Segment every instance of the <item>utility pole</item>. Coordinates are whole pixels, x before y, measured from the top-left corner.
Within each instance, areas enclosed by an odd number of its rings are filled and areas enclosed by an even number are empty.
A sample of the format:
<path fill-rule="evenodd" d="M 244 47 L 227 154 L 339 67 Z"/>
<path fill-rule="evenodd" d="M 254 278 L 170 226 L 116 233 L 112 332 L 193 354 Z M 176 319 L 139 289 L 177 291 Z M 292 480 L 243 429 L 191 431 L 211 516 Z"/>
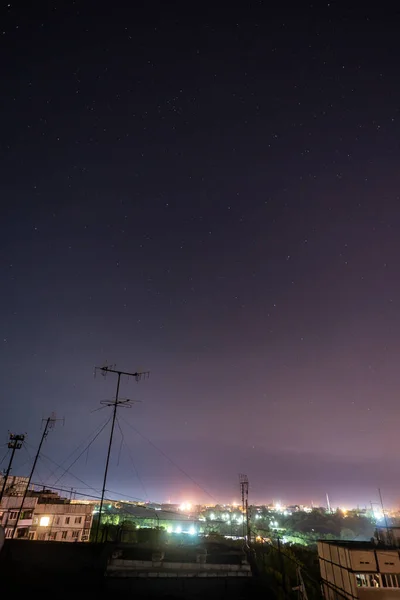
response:
<path fill-rule="evenodd" d="M 115 400 L 113 401 L 102 401 L 101 403 L 107 406 L 112 406 L 113 410 L 112 421 L 108 448 L 105 467 L 100 506 L 99 509 L 98 520 L 96 530 L 95 540 L 97 541 L 99 532 L 104 501 L 109 463 L 113 438 L 116 416 L 118 407 L 122 405 L 126 407 L 131 406 L 131 400 L 127 399 L 119 399 L 119 392 L 121 376 L 134 377 L 137 382 L 143 378 L 147 378 L 149 375 L 149 371 L 143 372 L 137 372 L 133 373 L 120 371 L 114 368 L 117 365 L 110 366 L 106 366 L 100 367 L 96 367 L 95 372 L 99 369 L 104 377 L 109 373 L 113 373 L 117 375 L 117 380 Z"/>
<path fill-rule="evenodd" d="M 239 478 L 242 501 L 243 525 L 243 537 L 247 545 L 249 544 L 250 538 L 249 514 L 248 507 L 248 497 L 249 483 L 247 475 L 241 474 L 240 473 Z"/>
<path fill-rule="evenodd" d="M 326 493 L 327 506 L 327 510 L 328 514 L 332 514 L 332 513 L 329 497 L 328 493 Z"/>
<path fill-rule="evenodd" d="M 386 530 L 388 543 L 389 543 L 389 530 L 387 518 L 384 507 L 383 502 L 381 491 L 381 490 L 379 487 L 378 489 L 380 500 L 380 502 L 384 519 L 385 523 Z"/>
<path fill-rule="evenodd" d="M 2 489 L 0 493 L 0 503 L 3 497 L 9 475 L 11 470 L 12 464 L 16 450 L 21 449 L 23 442 L 26 436 L 22 434 L 15 434 L 9 433 L 9 439 L 8 448 L 12 450 L 9 463 L 6 471 L 4 475 L 4 479 Z"/>
<path fill-rule="evenodd" d="M 45 425 L 44 429 L 34 461 L 32 467 L 29 477 L 27 485 L 23 495 L 22 500 L 14 527 L 11 538 L 14 538 L 16 533 L 17 528 L 23 508 L 31 482 L 38 459 L 41 451 L 42 445 L 48 433 L 48 430 L 54 427 L 57 420 L 53 412 L 52 415 L 46 419 L 42 419 L 42 424 L 45 420 Z"/>
<path fill-rule="evenodd" d="M 285 600 L 287 597 L 286 575 L 284 560 L 281 549 L 280 538 L 278 534 L 277 539 L 277 545 L 279 557 L 280 566 L 282 578 L 282 585 L 283 593 Z"/>

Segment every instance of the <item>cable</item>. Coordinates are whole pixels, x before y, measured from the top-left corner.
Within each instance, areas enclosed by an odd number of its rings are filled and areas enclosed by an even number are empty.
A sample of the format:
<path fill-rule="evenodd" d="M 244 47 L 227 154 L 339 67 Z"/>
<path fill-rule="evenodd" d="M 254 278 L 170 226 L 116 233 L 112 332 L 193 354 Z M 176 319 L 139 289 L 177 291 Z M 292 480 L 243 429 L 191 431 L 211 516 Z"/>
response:
<path fill-rule="evenodd" d="M 82 483 L 90 489 L 98 493 L 99 493 L 99 490 L 88 485 L 87 482 L 84 481 L 69 471 L 68 471 L 70 475 Z M 47 456 L 43 453 L 41 453 L 41 457 L 45 458 L 57 466 L 60 467 L 60 465 L 54 461 L 54 460 Z"/>
<path fill-rule="evenodd" d="M 123 444 L 124 442 L 126 448 L 134 470 L 134 472 L 142 487 L 145 495 L 145 499 L 149 500 L 149 497 L 145 486 L 141 478 L 134 462 L 130 448 L 125 440 L 120 423 L 118 417 L 117 418 L 117 424 L 120 430 L 122 436 Z"/>
<path fill-rule="evenodd" d="M 24 448 L 28 455 L 31 462 L 33 463 L 33 457 L 31 456 L 27 447 L 29 445 L 26 440 L 24 440 L 23 445 Z M 42 486 L 44 485 L 43 480 L 41 484 Z M 39 479 L 41 479 L 40 475 L 38 474 Z"/>
<path fill-rule="evenodd" d="M 4 456 L 0 462 L 0 466 L 3 463 L 10 451 L 10 449 L 8 448 Z"/>
<path fill-rule="evenodd" d="M 61 462 L 61 468 L 63 468 L 63 466 L 75 453 L 76 452 L 87 442 L 88 437 L 86 436 L 84 440 Z M 97 427 L 90 435 L 89 433 L 89 438 L 97 431 L 99 427 L 102 429 L 104 424 Z M 57 472 L 58 468 L 58 466 L 51 474 L 48 478 L 49 479 Z M 105 421 L 106 425 L 109 421 L 109 419 Z"/>
<path fill-rule="evenodd" d="M 121 453 L 123 444 L 124 442 L 124 436 L 119 422 L 118 417 L 116 417 L 117 423 L 121 436 L 121 441 L 119 450 L 118 455 L 117 466 L 119 466 Z"/>
<path fill-rule="evenodd" d="M 144 439 L 153 447 L 157 450 L 173 465 L 187 477 L 200 489 L 205 493 L 217 504 L 219 503 L 217 499 L 207 490 L 196 481 L 183 469 L 177 464 L 162 450 L 155 445 L 151 440 L 141 433 L 134 427 L 125 419 L 121 417 L 127 425 L 128 425 L 139 435 Z"/>
<path fill-rule="evenodd" d="M 79 459 L 90 447 L 92 444 L 102 432 L 108 424 L 112 418 L 111 415 L 94 437 L 71 464 L 64 470 L 63 474 L 59 476 L 57 480 L 55 482 L 55 486 L 69 470 Z"/>

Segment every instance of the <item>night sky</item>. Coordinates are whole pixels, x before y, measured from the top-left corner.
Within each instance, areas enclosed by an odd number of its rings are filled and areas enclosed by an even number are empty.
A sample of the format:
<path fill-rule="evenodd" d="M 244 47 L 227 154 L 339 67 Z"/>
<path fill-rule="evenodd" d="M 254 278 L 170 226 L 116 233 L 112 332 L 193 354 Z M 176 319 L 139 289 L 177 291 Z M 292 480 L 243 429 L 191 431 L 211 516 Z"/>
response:
<path fill-rule="evenodd" d="M 388 505 L 399 501 L 400 347 L 400 138 L 399 17 L 382 10 L 349 3 L 279 3 L 273 8 L 270 2 L 211 3 L 125 2 L 9 2 L 2 3 L 0 18 L 1 71 L 0 120 L 1 276 L 0 318 L 2 350 L 0 444 L 7 443 L 7 431 L 28 432 L 28 447 L 18 452 L 14 473 L 27 474 L 41 434 L 41 419 L 54 411 L 66 420 L 49 433 L 34 480 L 97 495 L 101 485 L 109 425 L 64 476 L 57 463 L 67 468 L 110 416 L 110 408 L 92 412 L 114 394 L 116 378 L 93 377 L 94 366 L 107 362 L 127 371 L 151 370 L 148 381 L 123 381 L 121 396 L 142 401 L 119 413 L 108 487 L 110 495 L 157 500 L 227 502 L 239 499 L 238 472 L 249 475 L 251 502 L 323 502 L 328 491 L 332 505 L 376 502 L 380 486 Z"/>

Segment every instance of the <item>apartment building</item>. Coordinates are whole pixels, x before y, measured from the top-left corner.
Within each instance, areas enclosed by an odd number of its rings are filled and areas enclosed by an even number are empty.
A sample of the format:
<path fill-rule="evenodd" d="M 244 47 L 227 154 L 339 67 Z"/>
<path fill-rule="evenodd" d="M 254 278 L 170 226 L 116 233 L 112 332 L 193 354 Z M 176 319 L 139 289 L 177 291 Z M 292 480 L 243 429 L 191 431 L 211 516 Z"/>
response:
<path fill-rule="evenodd" d="M 93 514 L 93 510 L 91 506 L 86 504 L 64 504 L 45 503 L 36 505 L 33 518 L 33 522 L 30 531 L 31 539 L 49 541 L 78 542 L 84 542 L 89 541 L 90 531 L 92 524 Z"/>
<path fill-rule="evenodd" d="M 388 545 L 377 540 L 369 542 L 334 541 L 318 541 L 318 550 L 323 592 L 325 600 L 357 599 L 366 600 L 373 598 L 377 600 L 400 600 L 400 548 L 396 545 Z"/>
<path fill-rule="evenodd" d="M 18 515 L 23 496 L 7 496 L 2 498 L 0 506 L 0 525 L 2 525 L 4 529 L 6 538 L 23 538 L 30 539 L 29 533 L 33 523 L 33 515 L 35 507 L 37 503 L 38 498 L 26 497 L 17 526 L 16 525 Z"/>
<path fill-rule="evenodd" d="M 89 542 L 93 516 L 93 508 L 87 504 L 72 503 L 53 494 L 35 495 L 26 497 L 17 526 L 15 526 L 22 500 L 22 496 L 3 497 L 0 507 L 0 524 L 4 529 L 6 538 L 14 538 L 34 540 L 70 542 Z"/>

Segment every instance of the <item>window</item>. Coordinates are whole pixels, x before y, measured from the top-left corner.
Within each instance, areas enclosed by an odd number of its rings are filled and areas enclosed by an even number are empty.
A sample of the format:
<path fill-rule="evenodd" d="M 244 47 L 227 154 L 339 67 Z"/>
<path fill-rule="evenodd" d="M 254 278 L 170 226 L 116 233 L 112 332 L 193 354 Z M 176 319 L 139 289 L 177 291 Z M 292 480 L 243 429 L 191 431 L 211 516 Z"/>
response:
<path fill-rule="evenodd" d="M 72 538 L 73 538 L 77 539 L 79 536 L 79 529 L 78 531 L 74 530 L 76 531 L 72 531 Z"/>
<path fill-rule="evenodd" d="M 62 539 L 66 539 L 67 537 L 67 533 L 68 533 L 67 531 L 63 531 L 62 534 Z"/>
<path fill-rule="evenodd" d="M 80 524 L 82 520 L 82 517 L 75 517 L 75 524 Z"/>
<path fill-rule="evenodd" d="M 356 575 L 356 582 L 358 587 L 381 587 L 381 582 L 380 575 L 376 573 L 360 573 Z"/>
<path fill-rule="evenodd" d="M 46 536 L 46 534 L 44 533 L 39 533 L 37 537 L 38 540 L 43 541 L 45 540 Z"/>
<path fill-rule="evenodd" d="M 400 574 L 382 574 L 382 583 L 383 587 L 394 588 L 399 588 L 400 586 Z"/>
<path fill-rule="evenodd" d="M 56 525 L 59 525 L 60 523 L 60 517 L 56 517 L 55 522 Z"/>
<path fill-rule="evenodd" d="M 34 540 L 35 538 L 35 534 L 34 532 L 30 532 L 29 535 L 29 540 Z"/>
<path fill-rule="evenodd" d="M 7 529 L 6 532 L 6 538 L 10 538 L 12 537 L 13 529 Z"/>
<path fill-rule="evenodd" d="M 57 540 L 56 539 L 57 533 L 55 532 L 51 532 L 49 535 L 49 539 L 53 541 Z"/>
<path fill-rule="evenodd" d="M 46 516 L 42 516 L 40 519 L 40 525 L 41 527 L 45 527 L 49 526 L 50 521 L 50 517 Z"/>
<path fill-rule="evenodd" d="M 9 519 L 12 520 L 16 520 L 18 515 L 18 512 L 16 511 L 11 511 L 9 514 Z"/>
<path fill-rule="evenodd" d="M 70 522 L 70 517 L 66 517 L 65 522 L 65 524 L 69 524 Z"/>

